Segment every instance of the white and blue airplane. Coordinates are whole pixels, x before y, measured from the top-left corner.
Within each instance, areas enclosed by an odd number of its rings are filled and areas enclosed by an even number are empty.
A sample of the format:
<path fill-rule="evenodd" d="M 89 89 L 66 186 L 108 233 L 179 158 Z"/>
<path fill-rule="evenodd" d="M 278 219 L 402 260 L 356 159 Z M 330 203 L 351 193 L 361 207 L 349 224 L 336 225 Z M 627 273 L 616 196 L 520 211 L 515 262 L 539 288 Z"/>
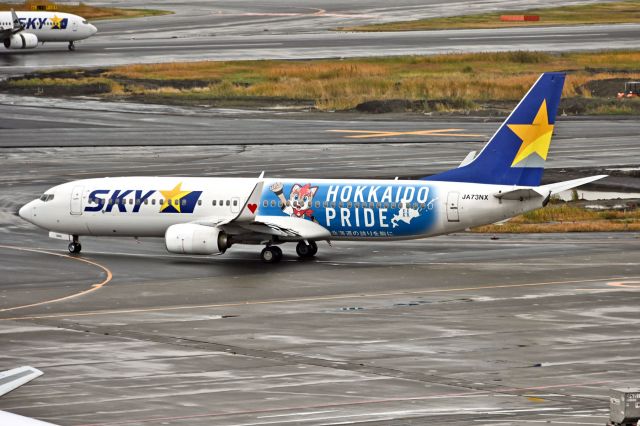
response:
<path fill-rule="evenodd" d="M 555 119 L 565 78 L 564 73 L 544 73 L 536 82 L 478 155 L 471 152 L 458 168 L 417 180 L 266 179 L 263 174 L 256 178 L 153 177 L 113 177 L 73 181 L 49 189 L 39 198 L 28 203 L 18 211 L 22 218 L 51 232 L 49 236 L 68 239 L 70 253 L 80 253 L 80 236 L 164 237 L 167 251 L 172 253 L 206 255 L 221 254 L 236 244 L 266 245 L 260 255 L 264 262 L 278 262 L 282 257 L 281 244 L 293 242 L 300 257 L 312 257 L 317 253 L 317 241 L 349 240 L 354 241 L 417 239 L 450 233 L 472 227 L 497 222 L 546 205 L 552 195 L 605 177 L 601 175 L 544 185 L 540 184 L 554 128 Z"/>
<path fill-rule="evenodd" d="M 0 12 L 0 40 L 7 49 L 29 49 L 37 47 L 38 43 L 53 42 L 68 42 L 68 50 L 75 51 L 75 41 L 86 39 L 97 33 L 97 28 L 82 17 L 73 14 L 41 11 L 22 11 L 16 12 L 12 10 L 8 12 Z"/>

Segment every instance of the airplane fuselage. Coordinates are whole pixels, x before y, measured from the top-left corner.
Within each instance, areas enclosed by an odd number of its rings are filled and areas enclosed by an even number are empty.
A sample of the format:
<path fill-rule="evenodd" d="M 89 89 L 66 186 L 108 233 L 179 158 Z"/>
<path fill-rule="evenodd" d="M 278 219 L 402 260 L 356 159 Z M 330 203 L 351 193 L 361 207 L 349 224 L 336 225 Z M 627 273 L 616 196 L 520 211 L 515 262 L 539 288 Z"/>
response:
<path fill-rule="evenodd" d="M 542 199 L 500 200 L 493 195 L 511 190 L 512 186 L 443 182 L 378 180 L 266 179 L 256 207 L 256 216 L 288 216 L 316 222 L 330 232 L 330 240 L 413 239 L 448 233 L 509 218 L 522 212 L 541 207 Z M 47 191 L 41 199 L 32 201 L 21 209 L 20 215 L 48 230 L 71 235 L 155 237 L 163 237 L 168 227 L 175 224 L 203 221 L 213 217 L 220 221 L 236 217 L 245 204 L 256 183 L 255 178 L 133 177 L 80 180 L 57 186 Z"/>

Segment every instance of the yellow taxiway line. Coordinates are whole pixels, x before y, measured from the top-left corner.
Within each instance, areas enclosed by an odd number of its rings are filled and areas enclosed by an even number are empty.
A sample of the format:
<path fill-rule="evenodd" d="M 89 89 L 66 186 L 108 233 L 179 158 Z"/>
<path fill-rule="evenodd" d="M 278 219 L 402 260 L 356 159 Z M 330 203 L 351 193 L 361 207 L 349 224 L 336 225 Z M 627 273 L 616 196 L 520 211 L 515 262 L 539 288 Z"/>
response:
<path fill-rule="evenodd" d="M 0 248 L 37 253 L 61 257 L 66 259 L 78 261 L 86 263 L 96 267 L 102 270 L 106 273 L 106 278 L 101 282 L 92 284 L 90 288 L 67 296 L 57 298 L 34 303 L 30 304 L 0 309 L 0 312 L 5 312 L 32 307 L 40 306 L 44 305 L 68 300 L 83 296 L 98 290 L 110 282 L 113 276 L 112 272 L 106 267 L 93 261 L 86 259 L 38 249 L 33 249 L 4 245 L 0 245 Z"/>

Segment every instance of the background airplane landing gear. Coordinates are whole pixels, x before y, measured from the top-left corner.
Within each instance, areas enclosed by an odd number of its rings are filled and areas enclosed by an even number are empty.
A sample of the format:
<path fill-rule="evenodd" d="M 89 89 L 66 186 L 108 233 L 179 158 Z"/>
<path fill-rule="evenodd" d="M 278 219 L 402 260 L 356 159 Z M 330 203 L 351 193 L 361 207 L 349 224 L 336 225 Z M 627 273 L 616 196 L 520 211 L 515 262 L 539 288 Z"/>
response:
<path fill-rule="evenodd" d="M 71 254 L 75 254 L 80 253 L 80 252 L 82 248 L 81 244 L 78 242 L 72 242 L 68 244 L 68 249 Z"/>
<path fill-rule="evenodd" d="M 307 244 L 303 241 L 300 241 L 296 247 L 296 251 L 298 255 L 302 258 L 308 258 L 312 257 L 316 255 L 318 250 L 317 244 L 313 241 L 309 241 L 309 244 Z"/>
<path fill-rule="evenodd" d="M 281 260 L 283 255 L 282 251 L 279 247 L 275 246 L 267 246 L 262 250 L 261 254 L 261 258 L 263 262 L 268 263 L 276 263 Z"/>
<path fill-rule="evenodd" d="M 75 46 L 73 41 L 70 41 L 68 46 L 68 50 L 71 51 L 75 51 Z"/>

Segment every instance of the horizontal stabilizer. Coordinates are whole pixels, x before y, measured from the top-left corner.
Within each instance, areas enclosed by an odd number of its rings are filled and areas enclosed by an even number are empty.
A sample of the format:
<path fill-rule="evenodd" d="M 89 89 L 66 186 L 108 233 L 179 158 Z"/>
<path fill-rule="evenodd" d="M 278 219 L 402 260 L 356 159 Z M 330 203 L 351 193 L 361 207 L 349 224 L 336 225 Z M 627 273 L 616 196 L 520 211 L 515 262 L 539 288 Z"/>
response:
<path fill-rule="evenodd" d="M 545 185 L 538 188 L 544 192 L 550 193 L 553 195 L 561 192 L 567 190 L 601 179 L 606 177 L 609 175 L 598 175 L 582 178 L 566 181 Z"/>
<path fill-rule="evenodd" d="M 540 197 L 548 196 L 548 192 L 545 194 L 540 193 L 538 188 L 520 188 L 509 191 L 495 193 L 494 197 L 504 200 L 522 200 Z"/>
<path fill-rule="evenodd" d="M 12 391 L 21 386 L 42 375 L 43 373 L 38 369 L 28 366 L 21 367 L 6 371 L 0 373 L 0 396 Z"/>

